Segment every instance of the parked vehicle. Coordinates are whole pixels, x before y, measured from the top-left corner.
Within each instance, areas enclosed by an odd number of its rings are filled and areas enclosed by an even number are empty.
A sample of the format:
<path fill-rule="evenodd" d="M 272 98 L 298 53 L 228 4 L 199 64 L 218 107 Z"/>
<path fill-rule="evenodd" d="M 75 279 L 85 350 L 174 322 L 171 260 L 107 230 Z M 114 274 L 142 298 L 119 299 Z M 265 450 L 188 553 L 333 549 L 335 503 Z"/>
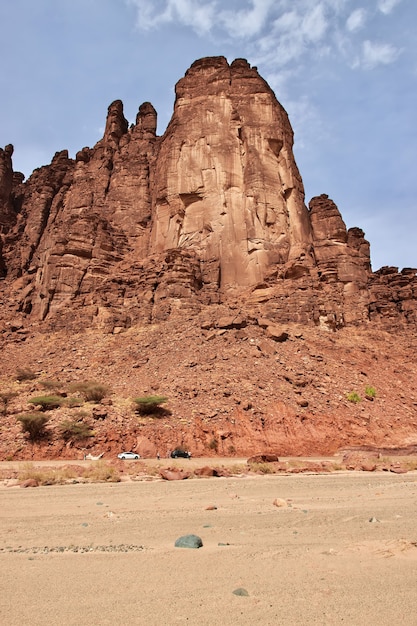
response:
<path fill-rule="evenodd" d="M 119 454 L 118 453 L 118 458 L 124 460 L 136 460 L 140 459 L 140 455 L 136 453 L 132 452 L 123 452 Z"/>
<path fill-rule="evenodd" d="M 171 458 L 186 458 L 190 459 L 191 457 L 191 453 L 188 451 L 187 451 L 180 449 L 177 448 L 171 452 Z"/>

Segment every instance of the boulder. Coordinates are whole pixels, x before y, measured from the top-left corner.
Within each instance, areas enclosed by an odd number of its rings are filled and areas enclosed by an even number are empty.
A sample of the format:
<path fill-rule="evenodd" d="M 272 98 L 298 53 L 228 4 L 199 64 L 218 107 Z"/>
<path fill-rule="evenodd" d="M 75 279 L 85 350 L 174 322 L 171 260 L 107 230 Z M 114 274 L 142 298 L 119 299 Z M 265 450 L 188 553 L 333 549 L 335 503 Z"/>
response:
<path fill-rule="evenodd" d="M 178 469 L 172 469 L 166 468 L 168 469 L 161 469 L 159 472 L 160 476 L 165 480 L 171 481 L 188 479 L 191 476 L 191 472 Z"/>
<path fill-rule="evenodd" d="M 203 547 L 202 539 L 198 536 L 193 534 L 190 534 L 179 537 L 175 542 L 175 547 L 189 548 L 193 549 L 197 549 Z"/>

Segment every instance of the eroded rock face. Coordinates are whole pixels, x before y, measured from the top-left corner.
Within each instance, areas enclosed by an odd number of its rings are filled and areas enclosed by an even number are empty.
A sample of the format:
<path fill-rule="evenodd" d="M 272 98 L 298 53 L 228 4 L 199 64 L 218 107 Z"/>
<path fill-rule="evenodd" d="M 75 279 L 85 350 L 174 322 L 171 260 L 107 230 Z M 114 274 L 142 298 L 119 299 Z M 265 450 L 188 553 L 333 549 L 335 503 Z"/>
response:
<path fill-rule="evenodd" d="M 75 161 L 69 159 L 66 151 L 56 154 L 51 165 L 35 171 L 26 184 L 20 219 L 18 243 L 19 255 L 9 245 L 10 259 L 6 264 L 9 277 L 18 278 L 13 285 L 20 298 L 20 308 L 24 314 L 42 320 L 56 313 L 90 323 L 98 314 L 99 304 L 107 304 L 95 296 L 101 285 L 117 272 L 122 260 L 126 266 L 147 255 L 149 232 L 147 225 L 150 220 L 150 163 L 155 142 L 156 114 L 151 105 L 142 105 L 138 114 L 136 126 L 128 131 L 121 100 L 110 104 L 103 138 L 93 149 L 85 148 L 77 153 Z M 81 317 L 72 307 L 75 300 L 82 309 Z"/>
<path fill-rule="evenodd" d="M 13 222 L 12 213 L 12 196 L 13 174 L 12 162 L 13 146 L 9 144 L 3 149 L 0 148 L 0 234 L 7 232 Z M 2 255 L 2 240 L 0 237 L 0 277 L 4 276 L 6 272 L 5 262 Z"/>
<path fill-rule="evenodd" d="M 173 118 L 163 138 L 156 169 L 153 208 L 152 246 L 157 250 L 181 247 L 196 250 L 202 264 L 203 281 L 208 284 L 215 282 L 220 286 L 237 285 L 252 285 L 263 280 L 267 266 L 310 254 L 312 241 L 310 224 L 304 201 L 303 185 L 292 153 L 293 135 L 287 115 L 266 83 L 245 60 L 236 60 L 230 66 L 224 57 L 196 61 L 176 87 L 176 99 Z"/>
<path fill-rule="evenodd" d="M 12 169 L 12 145 L 0 151 L 0 272 L 4 318 L 20 316 L 19 324 L 39 322 L 56 326 L 94 327 L 116 333 L 136 323 L 160 322 L 171 317 L 196 314 L 201 308 L 233 300 L 255 317 L 267 317 L 272 323 L 293 322 L 313 324 L 333 329 L 349 324 L 381 320 L 385 323 L 417 323 L 417 280 L 415 270 L 371 272 L 369 244 L 358 227 L 347 230 L 336 204 L 325 195 L 314 198 L 305 207 L 303 185 L 292 153 L 293 133 L 286 113 L 257 71 L 241 58 L 229 65 L 224 56 L 197 60 L 177 84 L 174 114 L 163 137 L 156 137 L 156 111 L 148 101 L 140 106 L 135 123 L 129 128 L 120 99 L 110 104 L 103 137 L 93 148 L 83 147 L 72 160 L 66 150 L 56 154 L 49 166 L 36 169 L 27 181 Z"/>

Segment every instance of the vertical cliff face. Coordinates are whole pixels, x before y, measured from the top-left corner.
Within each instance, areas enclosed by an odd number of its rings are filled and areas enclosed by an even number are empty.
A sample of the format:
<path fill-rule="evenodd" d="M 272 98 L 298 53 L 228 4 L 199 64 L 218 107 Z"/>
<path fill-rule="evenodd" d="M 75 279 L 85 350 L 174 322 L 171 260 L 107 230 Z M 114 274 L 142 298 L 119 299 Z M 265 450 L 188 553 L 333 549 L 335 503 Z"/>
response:
<path fill-rule="evenodd" d="M 156 111 L 148 101 L 140 106 L 134 125 L 128 126 L 120 99 L 109 105 L 103 138 L 93 148 L 83 147 L 72 160 L 65 150 L 56 154 L 50 165 L 35 170 L 27 182 L 12 167 L 12 145 L 0 151 L 0 270 L 2 302 L 22 316 L 22 323 L 47 320 L 66 325 L 75 320 L 78 326 L 92 324 L 107 329 L 122 328 L 141 321 L 158 320 L 220 302 L 236 294 L 260 315 L 267 313 L 272 320 L 322 324 L 332 327 L 374 319 L 399 317 L 413 324 L 416 320 L 417 279 L 412 269 L 397 279 L 397 271 L 372 275 L 368 242 L 359 228 L 347 229 L 336 206 L 325 194 L 304 205 L 304 188 L 292 153 L 293 135 L 288 116 L 267 84 L 247 62 L 240 58 L 229 65 L 224 56 L 197 60 L 177 84 L 173 117 L 163 137 L 156 137 Z"/>
<path fill-rule="evenodd" d="M 11 203 L 11 196 L 13 181 L 13 173 L 12 162 L 13 146 L 9 143 L 4 149 L 0 149 L 0 228 L 2 233 L 10 226 L 12 208 Z"/>
<path fill-rule="evenodd" d="M 220 285 L 250 285 L 262 280 L 269 265 L 310 255 L 311 233 L 302 182 L 292 152 L 293 134 L 287 115 L 264 80 L 243 60 L 236 60 L 230 66 L 224 57 L 196 61 L 176 87 L 176 99 L 173 117 L 163 138 L 156 169 L 153 197 L 154 210 L 152 232 L 152 245 L 157 250 L 181 247 L 195 250 L 202 262 L 203 282 L 217 281 Z"/>
<path fill-rule="evenodd" d="M 94 294 L 103 281 L 115 272 L 122 259 L 143 257 L 147 254 L 151 211 L 150 196 L 150 169 L 155 141 L 156 113 L 150 103 L 140 106 L 135 126 L 129 130 L 121 101 L 115 101 L 109 106 L 104 135 L 94 148 L 84 148 L 77 153 L 75 160 L 69 159 L 66 151 L 56 154 L 50 165 L 36 170 L 25 184 L 18 226 L 6 242 L 8 250 L 7 273 L 10 278 L 20 277 L 17 285 L 21 299 L 20 308 L 25 314 L 41 320 L 56 312 L 67 311 L 76 298 L 89 318 L 97 314 L 97 304 Z"/>
<path fill-rule="evenodd" d="M 0 277 L 4 276 L 6 272 L 6 267 L 2 252 L 3 247 L 1 234 L 2 235 L 7 232 L 13 223 L 12 206 L 12 197 L 13 175 L 12 160 L 13 146 L 9 144 L 3 149 L 0 148 Z"/>

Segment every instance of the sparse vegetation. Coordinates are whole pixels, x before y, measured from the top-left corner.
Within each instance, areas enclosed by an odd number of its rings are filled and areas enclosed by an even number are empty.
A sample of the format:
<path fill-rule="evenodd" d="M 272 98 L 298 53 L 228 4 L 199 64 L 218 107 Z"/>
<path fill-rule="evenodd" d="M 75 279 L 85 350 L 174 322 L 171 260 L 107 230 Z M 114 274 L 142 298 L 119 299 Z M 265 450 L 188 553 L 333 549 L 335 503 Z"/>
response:
<path fill-rule="evenodd" d="M 407 471 L 416 471 L 417 469 L 417 459 L 415 458 L 410 458 L 412 459 L 407 459 L 405 462 L 405 464 Z"/>
<path fill-rule="evenodd" d="M 84 397 L 86 401 L 98 403 L 99 402 L 110 393 L 110 390 L 107 386 L 97 382 L 91 381 L 81 382 L 72 383 L 69 387 L 70 392 L 77 392 L 81 393 Z"/>
<path fill-rule="evenodd" d="M 39 385 L 43 388 L 49 390 L 55 390 L 55 391 L 62 388 L 63 384 L 62 383 L 58 381 L 46 380 L 41 380 L 40 382 L 39 380 Z"/>
<path fill-rule="evenodd" d="M 376 390 L 374 387 L 370 386 L 366 386 L 365 390 L 365 394 L 367 398 L 375 398 L 376 396 Z"/>
<path fill-rule="evenodd" d="M 28 403 L 41 407 L 43 411 L 51 410 L 55 409 L 59 407 L 63 404 L 64 400 L 63 396 L 38 396 L 28 400 Z"/>
<path fill-rule="evenodd" d="M 355 403 L 359 403 L 361 400 L 361 398 L 357 392 L 353 391 L 352 391 L 347 394 L 346 395 L 347 400 L 350 402 Z"/>
<path fill-rule="evenodd" d="M 15 377 L 17 381 L 21 382 L 30 380 L 34 380 L 37 376 L 36 372 L 28 368 L 17 368 Z"/>
<path fill-rule="evenodd" d="M 217 439 L 213 437 L 209 443 L 208 446 L 209 449 L 214 450 L 217 452 L 218 448 L 218 441 Z"/>
<path fill-rule="evenodd" d="M 21 423 L 22 431 L 27 434 L 29 439 L 32 443 L 48 437 L 48 432 L 46 426 L 50 418 L 41 412 L 33 412 L 19 415 L 16 419 Z"/>
<path fill-rule="evenodd" d="M 99 482 L 120 482 L 120 474 L 116 468 L 102 461 L 99 461 L 91 465 L 84 467 L 68 465 L 62 468 L 37 468 L 31 463 L 27 463 L 19 474 L 17 479 L 22 480 L 34 479 L 40 485 L 45 485 L 64 484 L 70 482 L 77 482 L 80 478 L 84 481 Z"/>
<path fill-rule="evenodd" d="M 4 391 L 0 391 L 0 398 L 3 404 L 3 412 L 4 416 L 7 412 L 7 409 L 9 401 L 13 398 L 17 396 L 19 394 L 15 391 L 8 390 Z"/>
<path fill-rule="evenodd" d="M 120 482 L 120 473 L 116 468 L 109 464 L 103 461 L 98 461 L 91 465 L 87 474 L 88 479 L 94 482 Z"/>
<path fill-rule="evenodd" d="M 168 398 L 164 396 L 151 395 L 142 397 L 134 398 L 133 401 L 136 405 L 135 411 L 136 409 L 141 415 L 159 414 L 165 410 L 160 406 L 167 402 Z"/>
<path fill-rule="evenodd" d="M 94 434 L 89 425 L 80 419 L 74 418 L 62 421 L 59 425 L 58 430 L 62 438 L 66 441 L 79 441 L 93 436 Z"/>
<path fill-rule="evenodd" d="M 83 405 L 84 401 L 82 398 L 76 397 L 71 397 L 73 396 L 65 398 L 64 402 L 65 406 L 66 406 L 70 408 L 79 407 Z"/>
<path fill-rule="evenodd" d="M 267 474 L 273 474 L 275 473 L 275 469 L 273 464 L 271 463 L 267 463 L 263 462 L 265 463 L 250 463 L 248 464 L 249 468 L 250 471 L 258 473 Z"/>

